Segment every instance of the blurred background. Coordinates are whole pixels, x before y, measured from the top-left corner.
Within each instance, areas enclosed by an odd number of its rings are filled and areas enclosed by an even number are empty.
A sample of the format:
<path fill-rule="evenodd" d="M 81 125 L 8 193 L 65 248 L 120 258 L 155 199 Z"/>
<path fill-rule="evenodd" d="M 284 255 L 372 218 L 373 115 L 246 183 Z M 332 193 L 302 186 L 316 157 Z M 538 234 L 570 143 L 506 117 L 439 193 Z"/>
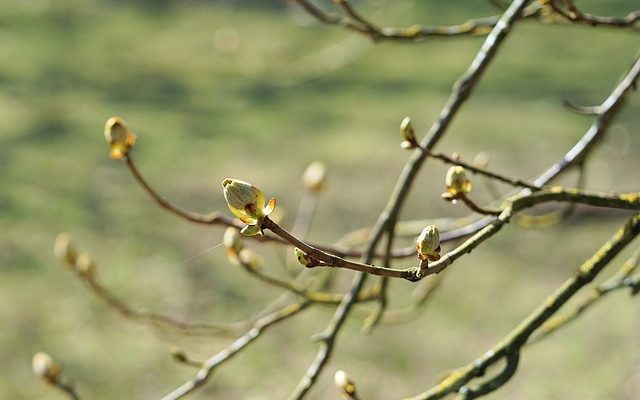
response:
<path fill-rule="evenodd" d="M 198 212 L 225 211 L 220 182 L 228 176 L 249 181 L 277 200 L 286 214 L 284 225 L 291 224 L 303 192 L 299 177 L 312 160 L 325 162 L 329 177 L 309 237 L 313 242 L 330 243 L 349 231 L 370 225 L 381 211 L 409 154 L 399 148 L 398 123 L 407 114 L 422 137 L 445 103 L 454 80 L 468 67 L 483 38 L 433 39 L 417 44 L 377 44 L 338 28 L 320 25 L 295 7 L 279 1 L 171 1 L 24 0 L 0 2 L 0 395 L 4 399 L 58 399 L 62 396 L 31 375 L 31 355 L 44 349 L 62 364 L 84 398 L 160 398 L 196 372 L 171 360 L 168 349 L 176 344 L 200 360 L 227 346 L 231 338 L 193 338 L 165 332 L 124 319 L 96 298 L 75 276 L 52 258 L 52 245 L 57 232 L 69 231 L 80 248 L 93 252 L 104 284 L 135 307 L 197 321 L 238 321 L 252 316 L 282 292 L 258 282 L 228 262 L 221 247 L 185 263 L 185 259 L 221 241 L 222 228 L 192 225 L 158 209 L 133 181 L 123 165 L 109 159 L 102 132 L 104 121 L 113 114 L 123 117 L 139 138 L 134 151 L 138 167 L 159 191 L 181 206 Z M 415 394 L 433 386 L 442 372 L 466 364 L 492 347 L 596 250 L 626 219 L 629 213 L 595 212 L 581 207 L 567 222 L 544 229 L 525 229 L 513 224 L 453 267 L 435 298 L 414 322 L 377 328 L 370 336 L 361 334 L 361 319 L 352 318 L 343 331 L 333 360 L 309 398 L 338 398 L 331 378 L 335 369 L 345 369 L 355 379 L 364 399 L 389 399 Z M 488 152 L 491 169 L 530 179 L 560 158 L 585 132 L 593 119 L 569 112 L 560 105 L 565 98 L 584 105 L 599 104 L 609 94 L 638 52 L 638 31 L 523 22 L 519 24 L 437 149 L 471 160 L 478 152 Z M 639 301 L 626 291 L 613 294 L 563 331 L 526 350 L 515 378 L 488 399 L 640 399 Z M 318 347 L 308 337 L 324 328 L 333 311 L 327 307 L 315 307 L 273 329 L 217 373 L 193 398 L 277 399 L 287 397 L 312 360 Z M 640 174 L 640 97 L 634 93 L 589 162 L 586 188 L 593 190 L 637 191 Z M 354 3 L 380 25 L 447 24 L 496 13 L 487 2 L 374 1 Z M 423 168 L 402 215 L 403 220 L 466 216 L 468 211 L 440 200 L 446 167 L 430 160 Z M 638 5 L 636 1 L 579 1 L 585 10 L 606 15 L 624 15 Z M 274 246 L 250 244 L 266 259 L 265 270 L 286 276 Z M 392 307 L 410 303 L 411 282 L 391 283 Z M 632 244 L 601 276 L 609 276 L 638 246 Z M 475 199 L 491 199 L 475 176 Z M 338 287 L 346 287 L 352 272 L 342 272 Z M 576 174 L 568 174 L 562 182 L 575 186 Z"/>

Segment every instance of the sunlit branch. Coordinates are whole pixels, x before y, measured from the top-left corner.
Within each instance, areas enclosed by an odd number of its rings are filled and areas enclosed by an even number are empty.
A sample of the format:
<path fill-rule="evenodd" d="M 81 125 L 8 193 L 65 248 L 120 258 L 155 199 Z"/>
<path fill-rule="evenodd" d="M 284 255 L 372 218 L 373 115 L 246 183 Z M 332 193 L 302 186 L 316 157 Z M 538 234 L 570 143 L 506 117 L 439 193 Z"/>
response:
<path fill-rule="evenodd" d="M 512 217 L 515 213 L 542 203 L 553 202 L 563 202 L 584 204 L 593 206 L 633 210 L 640 210 L 640 193 L 630 193 L 618 195 L 585 192 L 574 189 L 565 189 L 561 187 L 552 187 L 547 190 L 534 192 L 529 194 L 520 194 L 508 199 L 502 204 L 500 214 L 494 221 L 451 251 L 444 255 L 437 261 L 431 263 L 426 271 L 421 272 L 419 266 L 402 269 L 396 269 L 352 261 L 327 253 L 300 240 L 295 237 L 268 218 L 263 222 L 263 228 L 268 229 L 285 240 L 306 253 L 311 259 L 319 261 L 315 266 L 320 267 L 332 267 L 350 269 L 368 274 L 417 281 L 428 275 L 440 272 L 460 257 L 466 254 L 499 231 Z"/>
<path fill-rule="evenodd" d="M 433 400 L 442 398 L 452 393 L 457 392 L 463 394 L 465 399 L 471 399 L 481 396 L 498 388 L 511 378 L 517 366 L 520 352 L 532 334 L 554 315 L 574 294 L 584 286 L 589 284 L 609 263 L 612 259 L 630 243 L 640 232 L 640 214 L 636 214 L 607 242 L 589 259 L 580 266 L 574 276 L 570 278 L 550 296 L 497 345 L 475 361 L 453 372 L 435 387 L 410 399 L 411 400 Z M 476 388 L 469 386 L 472 380 L 483 376 L 488 367 L 502 360 L 506 360 L 507 364 L 501 373 L 485 380 Z"/>
<path fill-rule="evenodd" d="M 582 298 L 573 308 L 546 321 L 535 334 L 527 343 L 527 345 L 536 343 L 563 327 L 572 322 L 595 304 L 606 296 L 614 291 L 622 289 L 629 289 L 633 290 L 634 279 L 629 279 L 638 266 L 640 254 L 640 249 L 633 254 L 633 256 L 626 261 L 615 275 L 593 288 L 590 293 Z"/>

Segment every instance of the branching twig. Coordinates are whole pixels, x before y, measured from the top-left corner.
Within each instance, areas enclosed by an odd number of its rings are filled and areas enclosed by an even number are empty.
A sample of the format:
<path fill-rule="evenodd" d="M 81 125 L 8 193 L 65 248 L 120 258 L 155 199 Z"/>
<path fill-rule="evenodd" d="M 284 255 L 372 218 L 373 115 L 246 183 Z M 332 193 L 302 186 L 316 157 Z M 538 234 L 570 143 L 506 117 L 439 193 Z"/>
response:
<path fill-rule="evenodd" d="M 640 57 L 636 57 L 631 67 L 626 74 L 603 103 L 600 105 L 601 109 L 600 113 L 587 131 L 582 137 L 562 158 L 541 174 L 532 183 L 537 186 L 543 186 L 565 173 L 572 167 L 580 164 L 590 153 L 595 146 L 602 138 L 606 132 L 611 122 L 621 109 L 629 93 L 635 88 L 640 72 Z M 460 228 L 452 230 L 441 236 L 441 242 L 462 238 L 475 233 L 487 226 L 494 218 L 485 218 Z"/>
<path fill-rule="evenodd" d="M 307 300 L 291 304 L 281 309 L 267 315 L 259 319 L 248 332 L 234 341 L 230 346 L 204 362 L 201 369 L 196 376 L 166 396 L 161 400 L 173 400 L 180 399 L 203 385 L 208 381 L 215 369 L 238 353 L 255 340 L 270 327 L 300 312 L 310 304 Z"/>
<path fill-rule="evenodd" d="M 365 18 L 346 0 L 335 0 L 334 2 L 344 10 L 347 17 L 325 11 L 318 7 L 310 0 L 293 0 L 304 10 L 321 22 L 330 25 L 336 25 L 367 36 L 376 42 L 384 40 L 417 42 L 430 37 L 448 37 L 467 36 L 486 35 L 495 27 L 501 16 L 497 15 L 484 18 L 472 19 L 458 25 L 436 26 L 429 26 L 413 25 L 405 28 L 389 27 L 379 27 Z M 526 9 L 523 13 L 522 18 L 537 18 L 541 9 L 540 5 L 536 3 Z"/>
<path fill-rule="evenodd" d="M 310 290 L 300 286 L 295 282 L 265 273 L 262 268 L 253 266 L 246 262 L 240 257 L 236 257 L 238 264 L 242 266 L 244 270 L 267 284 L 287 290 L 304 298 L 310 302 L 314 303 L 334 305 L 340 303 L 344 295 L 341 293 L 333 293 Z M 373 290 L 367 293 L 362 293 L 358 299 L 358 302 L 366 302 L 377 298 L 377 291 Z"/>
<path fill-rule="evenodd" d="M 229 218 L 217 212 L 209 214 L 202 214 L 183 209 L 175 205 L 164 197 L 156 190 L 151 185 L 140 173 L 130 153 L 128 156 L 123 158 L 123 161 L 136 181 L 145 191 L 160 207 L 168 212 L 188 221 L 200 224 L 234 227 L 240 230 L 245 226 L 238 220 Z M 336 246 L 314 245 L 315 247 L 343 257 L 358 257 L 362 256 L 362 251 L 355 250 L 344 247 Z M 287 242 L 276 236 L 270 235 L 252 236 L 251 239 L 267 242 L 283 244 L 287 244 Z M 397 252 L 392 252 L 392 257 L 396 258 L 407 257 L 407 251 L 402 249 Z"/>
<path fill-rule="evenodd" d="M 396 269 L 352 261 L 327 253 L 308 244 L 298 239 L 266 217 L 262 225 L 264 229 L 268 229 L 285 240 L 306 253 L 311 259 L 320 261 L 314 266 L 344 268 L 362 272 L 372 275 L 384 276 L 392 278 L 400 278 L 412 281 L 417 281 L 428 275 L 440 272 L 461 256 L 468 253 L 473 249 L 500 230 L 511 218 L 516 212 L 547 202 L 565 202 L 585 204 L 600 207 L 608 207 L 622 209 L 636 210 L 640 209 L 640 193 L 630 193 L 618 195 L 610 195 L 585 192 L 573 189 L 564 189 L 560 187 L 553 187 L 548 190 L 534 192 L 529 194 L 519 194 L 505 201 L 501 207 L 500 215 L 490 224 L 460 245 L 431 264 L 428 269 L 421 274 L 419 266 L 402 269 Z"/>
<path fill-rule="evenodd" d="M 468 97 L 471 91 L 494 56 L 513 24 L 520 16 L 529 1 L 525 0 L 514 0 L 510 7 L 500 19 L 484 43 L 468 70 L 456 85 L 448 102 L 422 144 L 423 147 L 430 151 L 443 135 L 456 112 Z M 332 354 L 335 339 L 339 331 L 365 282 L 367 274 L 358 273 L 354 278 L 351 288 L 337 309 L 330 323 L 325 330 L 324 339 L 314 360 L 292 394 L 289 399 L 294 400 L 302 399 L 313 385 Z M 362 260 L 363 264 L 370 263 L 383 233 L 392 231 L 412 183 L 426 156 L 421 152 L 415 152 L 413 156 L 407 163 L 386 206 L 373 227 Z"/>
<path fill-rule="evenodd" d="M 516 187 L 527 188 L 533 191 L 540 190 L 542 186 L 530 183 L 515 177 L 511 177 L 484 169 L 485 168 L 480 168 L 472 164 L 464 162 L 456 158 L 450 157 L 444 154 L 431 151 L 429 151 L 418 144 L 415 145 L 428 156 L 442 161 L 449 164 L 461 166 L 470 171 L 477 174 L 483 175 L 488 177 Z"/>
<path fill-rule="evenodd" d="M 474 393 L 472 389 L 467 386 L 473 379 L 481 377 L 489 366 L 503 359 L 507 359 L 507 368 L 500 374 L 494 378 L 484 382 L 477 390 L 476 395 L 484 394 L 494 390 L 506 382 L 515 371 L 517 363 L 517 356 L 531 335 L 556 313 L 579 289 L 590 283 L 615 256 L 640 233 L 640 214 L 636 214 L 607 242 L 588 260 L 581 265 L 575 275 L 569 279 L 550 296 L 531 314 L 497 345 L 477 360 L 455 371 L 437 386 L 423 393 L 411 398 L 411 400 L 433 400 L 442 398 L 448 394 L 459 391 Z M 473 395 L 465 398 L 475 398 Z"/>
<path fill-rule="evenodd" d="M 632 27 L 640 21 L 640 10 L 633 11 L 623 17 L 612 17 L 598 16 L 583 12 L 574 4 L 573 0 L 561 0 L 564 4 L 564 9 L 559 0 L 552 0 L 546 2 L 554 11 L 570 22 L 587 24 L 595 27 L 598 26 L 609 26 L 625 28 Z"/>

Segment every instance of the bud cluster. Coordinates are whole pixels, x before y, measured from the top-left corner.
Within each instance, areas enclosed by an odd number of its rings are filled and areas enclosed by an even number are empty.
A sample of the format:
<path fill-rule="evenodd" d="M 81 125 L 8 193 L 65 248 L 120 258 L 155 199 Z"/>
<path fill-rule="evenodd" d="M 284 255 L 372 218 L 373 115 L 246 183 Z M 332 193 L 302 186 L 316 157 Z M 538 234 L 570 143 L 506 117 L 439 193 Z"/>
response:
<path fill-rule="evenodd" d="M 60 233 L 56 238 L 54 244 L 54 257 L 61 262 L 74 270 L 81 275 L 89 279 L 93 279 L 97 272 L 97 266 L 91 254 L 87 252 L 78 253 L 68 233 Z"/>

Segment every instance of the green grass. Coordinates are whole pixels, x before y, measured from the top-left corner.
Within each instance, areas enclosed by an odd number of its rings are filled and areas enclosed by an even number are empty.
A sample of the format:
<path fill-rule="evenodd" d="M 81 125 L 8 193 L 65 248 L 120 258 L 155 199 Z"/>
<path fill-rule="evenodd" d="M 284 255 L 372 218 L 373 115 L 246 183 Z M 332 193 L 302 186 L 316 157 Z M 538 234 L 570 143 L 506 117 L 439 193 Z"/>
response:
<path fill-rule="evenodd" d="M 335 27 L 320 26 L 275 2 L 273 7 L 240 7 L 222 3 L 189 2 L 173 7 L 137 7 L 121 1 L 3 1 L 0 8 L 0 163 L 0 331 L 0 398 L 61 398 L 30 375 L 31 354 L 44 349 L 60 361 L 86 398 L 159 398 L 195 372 L 171 362 L 166 349 L 177 343 L 200 359 L 227 345 L 228 339 L 183 338 L 129 322 L 109 310 L 51 257 L 53 238 L 60 231 L 70 231 L 80 246 L 96 255 L 104 282 L 137 307 L 166 312 L 189 320 L 234 321 L 252 315 L 280 293 L 258 283 L 227 263 L 221 248 L 186 264 L 182 260 L 221 240 L 222 230 L 190 225 L 154 207 L 119 163 L 109 161 L 101 130 L 110 115 L 122 115 L 139 137 L 134 153 L 143 174 L 174 202 L 197 211 L 225 210 L 219 182 L 227 176 L 251 181 L 278 200 L 291 219 L 301 196 L 299 176 L 310 161 L 323 160 L 331 175 L 310 238 L 328 243 L 354 228 L 370 225 L 384 205 L 408 154 L 399 149 L 398 123 L 409 114 L 419 132 L 425 132 L 445 102 L 453 81 L 464 71 L 483 40 L 478 38 L 427 41 L 420 44 L 372 44 Z M 335 398 L 331 375 L 336 368 L 345 368 L 357 380 L 365 398 L 396 398 L 432 387 L 439 373 L 468 362 L 497 342 L 601 244 L 625 218 L 619 212 L 602 218 L 574 217 L 561 226 L 532 232 L 513 226 L 455 265 L 438 297 L 415 323 L 380 328 L 370 336 L 361 335 L 358 321 L 349 321 L 332 363 L 311 398 Z M 459 152 L 467 160 L 480 151 L 489 151 L 491 168 L 530 178 L 559 158 L 585 132 L 592 120 L 561 108 L 563 97 L 584 105 L 602 102 L 637 52 L 638 32 L 545 25 L 529 22 L 517 26 L 476 92 L 455 121 L 439 149 Z M 618 292 L 567 329 L 526 351 L 516 378 L 489 398 L 500 399 L 632 398 L 639 388 L 637 337 L 640 321 L 636 300 Z M 324 328 L 331 310 L 319 307 L 277 328 L 228 365 L 195 398 L 283 398 L 292 390 L 317 349 L 307 338 Z M 635 94 L 592 159 L 587 187 L 594 190 L 638 190 L 640 101 Z M 482 1 L 460 7 L 433 1 L 396 3 L 363 9 L 382 23 L 394 24 L 453 22 L 492 12 Z M 439 201 L 445 167 L 430 161 L 419 177 L 402 217 L 407 219 L 466 215 L 464 210 Z M 630 0 L 609 4 L 583 2 L 590 11 L 622 15 L 634 5 Z M 393 282 L 394 305 L 406 304 L 412 283 Z M 268 259 L 266 268 L 281 273 L 275 250 L 267 246 L 254 246 Z"/>

